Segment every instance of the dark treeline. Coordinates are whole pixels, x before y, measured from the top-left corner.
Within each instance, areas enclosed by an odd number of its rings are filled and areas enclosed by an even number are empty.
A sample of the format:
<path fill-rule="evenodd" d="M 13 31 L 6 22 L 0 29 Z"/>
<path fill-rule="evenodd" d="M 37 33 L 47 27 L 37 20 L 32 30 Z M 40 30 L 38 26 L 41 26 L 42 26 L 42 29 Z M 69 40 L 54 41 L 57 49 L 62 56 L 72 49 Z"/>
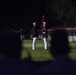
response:
<path fill-rule="evenodd" d="M 4 1 L 6 0 L 1 0 L 0 4 L 1 14 L 0 21 L 1 19 L 0 25 L 0 29 L 9 29 L 11 30 L 12 28 L 17 30 L 21 28 L 23 29 L 27 29 L 28 33 L 29 31 L 32 27 L 32 24 L 35 20 L 38 24 L 38 28 L 40 28 L 40 25 L 43 14 L 45 15 L 45 20 L 47 23 L 47 28 L 49 28 L 53 27 L 61 22 L 67 23 L 72 21 L 74 26 L 75 24 L 76 26 L 75 18 L 76 20 L 76 13 L 75 15 L 76 11 L 76 5 L 74 1 L 75 0 L 60 0 L 62 1 L 58 0 L 30 0 L 32 1 L 28 0 L 20 0 L 22 1 L 14 0 L 10 0 Z"/>

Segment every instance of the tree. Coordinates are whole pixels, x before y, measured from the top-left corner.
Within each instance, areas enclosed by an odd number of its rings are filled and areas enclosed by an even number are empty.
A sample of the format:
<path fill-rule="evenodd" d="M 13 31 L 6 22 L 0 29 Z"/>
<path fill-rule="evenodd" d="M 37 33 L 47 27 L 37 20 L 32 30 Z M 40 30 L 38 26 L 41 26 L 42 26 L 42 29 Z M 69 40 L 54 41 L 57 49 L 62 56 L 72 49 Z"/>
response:
<path fill-rule="evenodd" d="M 69 21 L 68 20 L 76 18 L 76 5 L 74 4 L 73 6 L 73 0 L 47 0 L 47 4 L 46 9 L 47 13 L 49 13 L 51 18 L 65 22 Z"/>

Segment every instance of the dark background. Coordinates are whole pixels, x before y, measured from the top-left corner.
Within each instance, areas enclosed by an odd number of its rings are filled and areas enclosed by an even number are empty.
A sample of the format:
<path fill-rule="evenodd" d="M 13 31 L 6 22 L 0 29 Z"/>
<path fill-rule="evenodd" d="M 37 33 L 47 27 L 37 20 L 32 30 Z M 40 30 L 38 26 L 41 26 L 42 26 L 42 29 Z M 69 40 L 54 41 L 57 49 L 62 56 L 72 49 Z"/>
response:
<path fill-rule="evenodd" d="M 54 26 L 55 21 L 51 19 L 45 10 L 47 2 L 46 0 L 1 0 L 0 5 L 0 11 L 1 15 L 0 20 L 1 21 L 0 24 L 0 28 L 3 29 L 13 29 L 11 28 L 17 29 L 21 28 L 26 29 L 32 29 L 32 24 L 35 20 L 37 22 L 38 28 L 40 28 L 40 24 L 42 19 L 43 13 L 45 16 L 45 20 L 47 23 L 47 28 L 51 28 L 52 26 L 53 24 Z"/>

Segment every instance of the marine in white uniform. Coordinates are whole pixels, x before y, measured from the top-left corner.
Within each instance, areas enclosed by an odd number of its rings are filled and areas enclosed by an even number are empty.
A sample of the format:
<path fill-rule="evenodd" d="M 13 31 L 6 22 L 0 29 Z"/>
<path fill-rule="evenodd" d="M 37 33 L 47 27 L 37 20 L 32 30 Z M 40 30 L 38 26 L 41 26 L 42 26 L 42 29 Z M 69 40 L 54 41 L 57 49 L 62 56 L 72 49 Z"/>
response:
<path fill-rule="evenodd" d="M 35 50 L 36 48 L 36 42 L 38 35 L 37 30 L 37 26 L 35 21 L 33 24 L 32 34 L 33 38 L 32 46 L 32 50 Z"/>
<path fill-rule="evenodd" d="M 47 31 L 46 26 L 46 22 L 43 22 L 42 34 L 43 36 L 44 48 L 46 51 L 47 49 Z"/>

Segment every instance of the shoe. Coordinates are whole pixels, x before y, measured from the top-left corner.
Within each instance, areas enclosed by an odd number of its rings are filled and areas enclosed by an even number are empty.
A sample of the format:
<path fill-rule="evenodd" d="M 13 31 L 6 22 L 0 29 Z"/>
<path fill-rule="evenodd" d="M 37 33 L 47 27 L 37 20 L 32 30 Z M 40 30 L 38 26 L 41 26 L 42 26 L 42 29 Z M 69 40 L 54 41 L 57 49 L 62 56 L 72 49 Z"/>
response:
<path fill-rule="evenodd" d="M 47 50 L 46 48 L 45 50 Z"/>

